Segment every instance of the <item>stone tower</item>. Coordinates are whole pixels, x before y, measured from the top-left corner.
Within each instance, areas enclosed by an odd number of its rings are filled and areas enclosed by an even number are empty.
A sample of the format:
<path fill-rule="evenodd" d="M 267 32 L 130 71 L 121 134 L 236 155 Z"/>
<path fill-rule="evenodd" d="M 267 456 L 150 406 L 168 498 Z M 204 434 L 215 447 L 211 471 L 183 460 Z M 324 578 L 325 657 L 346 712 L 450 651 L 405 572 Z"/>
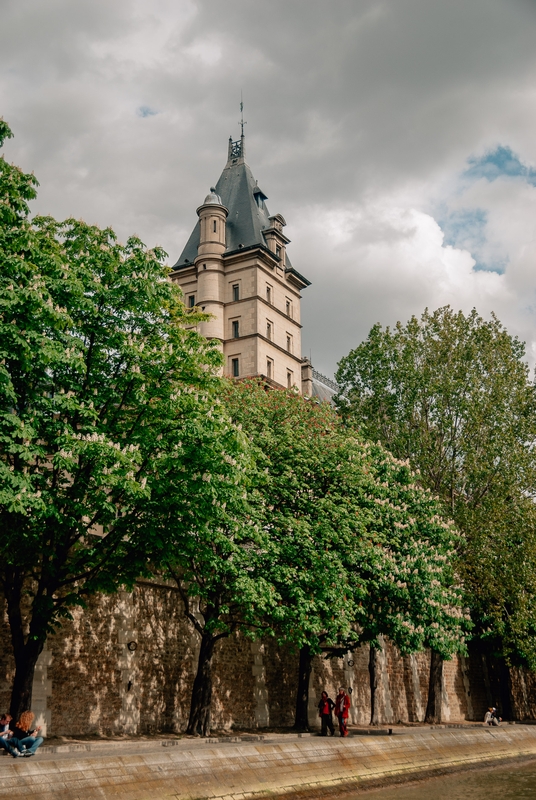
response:
<path fill-rule="evenodd" d="M 266 205 L 267 197 L 254 179 L 250 168 L 245 159 L 245 138 L 243 134 L 238 142 L 229 141 L 227 163 L 217 183 L 197 210 L 199 220 L 170 276 L 181 286 L 188 307 L 198 306 L 213 317 L 199 326 L 203 336 L 220 341 L 225 359 L 224 373 L 233 377 L 263 376 L 275 384 L 287 388 L 296 387 L 304 394 L 311 394 L 311 366 L 301 355 L 301 334 L 300 313 L 301 291 L 311 283 L 294 269 L 287 254 L 288 238 L 284 235 L 285 220 L 281 214 L 270 215 Z"/>

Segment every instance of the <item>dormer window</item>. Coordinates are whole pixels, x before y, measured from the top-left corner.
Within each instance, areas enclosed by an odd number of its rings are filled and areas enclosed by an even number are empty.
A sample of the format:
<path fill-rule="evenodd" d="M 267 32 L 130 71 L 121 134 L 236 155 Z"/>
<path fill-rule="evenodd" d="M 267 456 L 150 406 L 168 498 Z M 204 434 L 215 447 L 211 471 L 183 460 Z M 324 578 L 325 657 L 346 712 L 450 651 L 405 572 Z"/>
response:
<path fill-rule="evenodd" d="M 264 208 L 264 201 L 268 198 L 262 191 L 258 185 L 256 185 L 253 191 L 253 193 L 256 203 L 259 208 Z"/>

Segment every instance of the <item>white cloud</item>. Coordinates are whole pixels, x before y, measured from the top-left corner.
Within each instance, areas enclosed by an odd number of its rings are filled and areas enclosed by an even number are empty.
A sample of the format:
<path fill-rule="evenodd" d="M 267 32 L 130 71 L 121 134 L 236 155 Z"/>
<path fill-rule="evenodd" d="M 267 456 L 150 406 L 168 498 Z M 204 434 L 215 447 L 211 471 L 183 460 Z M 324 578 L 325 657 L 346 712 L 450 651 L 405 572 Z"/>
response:
<path fill-rule="evenodd" d="M 451 200 L 454 206 L 480 209 L 486 216 L 486 240 L 480 251 L 492 260 L 501 256 L 506 261 L 503 273 L 476 268 L 475 258 L 469 250 L 445 244 L 444 232 L 432 215 L 405 203 L 393 206 L 393 201 L 402 198 L 387 195 L 368 203 L 326 208 L 319 206 L 298 210 L 291 233 L 297 253 L 296 266 L 314 281 L 311 289 L 323 298 L 320 317 L 318 300 L 311 306 L 304 302 L 304 327 L 308 329 L 314 360 L 316 351 L 315 344 L 326 336 L 323 321 L 329 326 L 329 342 L 340 357 L 359 342 L 375 322 L 392 325 L 399 320 L 405 321 L 411 314 L 419 315 L 426 306 L 432 309 L 448 304 L 467 313 L 473 306 L 486 317 L 495 312 L 512 333 L 526 341 L 528 361 L 534 366 L 536 355 L 536 188 L 517 178 L 501 178 L 491 183 L 481 180 Z M 333 363 L 324 357 L 325 349 L 319 349 L 324 370 Z M 427 199 L 424 186 L 422 196 L 423 205 Z"/>

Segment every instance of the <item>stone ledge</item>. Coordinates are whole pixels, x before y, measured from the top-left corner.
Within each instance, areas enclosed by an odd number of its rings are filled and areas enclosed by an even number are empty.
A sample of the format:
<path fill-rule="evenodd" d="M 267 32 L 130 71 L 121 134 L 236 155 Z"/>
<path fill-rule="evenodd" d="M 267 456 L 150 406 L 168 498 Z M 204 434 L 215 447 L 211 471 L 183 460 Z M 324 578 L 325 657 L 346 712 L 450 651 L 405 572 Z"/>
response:
<path fill-rule="evenodd" d="M 151 743 L 153 748 L 131 745 L 134 751 L 107 753 L 84 750 L 66 753 L 63 760 L 45 752 L 32 759 L 3 759 L 0 763 L 0 798 L 23 798 L 30 793 L 35 800 L 79 800 L 102 800 L 102 796 L 125 800 L 246 800 L 257 797 L 313 797 L 408 780 L 525 757 L 536 757 L 536 727 L 518 725 L 505 728 L 411 732 L 393 737 L 354 737 L 347 739 L 308 738 L 268 742 L 213 743 L 200 747 L 190 740 L 182 740 L 184 747 L 162 747 L 163 742 Z"/>

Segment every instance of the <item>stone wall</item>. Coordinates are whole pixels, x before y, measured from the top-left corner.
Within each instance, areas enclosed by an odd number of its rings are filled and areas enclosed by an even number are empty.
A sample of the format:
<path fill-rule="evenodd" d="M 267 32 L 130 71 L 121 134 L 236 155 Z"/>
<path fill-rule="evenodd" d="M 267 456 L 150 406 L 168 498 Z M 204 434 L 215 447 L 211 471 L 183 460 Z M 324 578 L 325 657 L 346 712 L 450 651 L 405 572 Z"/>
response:
<path fill-rule="evenodd" d="M 172 587 L 140 583 L 133 592 L 94 598 L 85 609 L 73 609 L 71 617 L 56 634 L 50 636 L 36 671 L 33 706 L 39 721 L 51 735 L 174 732 L 185 730 L 198 651 L 198 636 L 183 615 L 179 595 Z M 270 640 L 254 642 L 236 634 L 217 643 L 214 661 L 213 728 L 285 727 L 293 724 L 298 655 Z M 444 665 L 442 712 L 444 721 L 481 720 L 488 705 L 498 705 L 507 717 L 522 720 L 536 717 L 536 676 L 518 668 L 505 674 L 503 666 L 475 651 L 467 658 L 456 658 Z M 424 718 L 428 693 L 429 653 L 403 656 L 387 641 L 379 657 L 380 672 L 376 703 L 377 720 L 384 723 L 421 722 Z M 369 647 L 363 647 L 341 659 L 314 659 L 310 687 L 309 724 L 318 724 L 317 702 L 323 688 L 333 696 L 341 685 L 352 690 L 351 724 L 370 724 Z M 0 653 L 0 709 L 7 709 L 14 668 L 9 646 Z M 5 612 L 2 617 L 4 642 L 10 639 Z"/>

